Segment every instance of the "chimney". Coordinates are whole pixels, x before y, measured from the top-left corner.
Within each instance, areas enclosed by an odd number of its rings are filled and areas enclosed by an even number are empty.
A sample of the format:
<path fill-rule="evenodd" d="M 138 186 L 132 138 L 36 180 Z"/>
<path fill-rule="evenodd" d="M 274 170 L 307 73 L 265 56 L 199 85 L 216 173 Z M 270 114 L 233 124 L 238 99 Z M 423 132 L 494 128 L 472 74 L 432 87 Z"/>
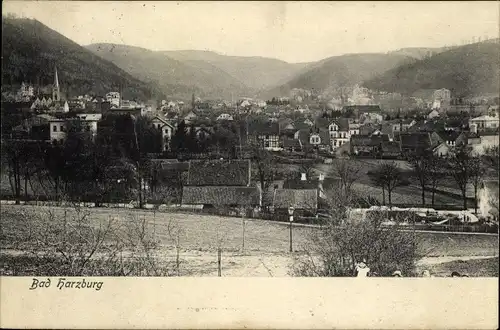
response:
<path fill-rule="evenodd" d="M 306 173 L 301 173 L 301 181 L 306 181 L 307 180 Z"/>

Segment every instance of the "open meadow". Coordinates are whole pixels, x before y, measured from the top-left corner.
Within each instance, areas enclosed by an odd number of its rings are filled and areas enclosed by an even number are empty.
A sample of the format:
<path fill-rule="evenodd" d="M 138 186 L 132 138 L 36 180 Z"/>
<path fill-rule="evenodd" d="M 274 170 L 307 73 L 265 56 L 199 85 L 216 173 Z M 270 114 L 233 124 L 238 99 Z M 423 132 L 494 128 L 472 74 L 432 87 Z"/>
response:
<path fill-rule="evenodd" d="M 178 243 L 181 261 L 181 275 L 192 276 L 217 276 L 217 248 L 219 244 L 222 248 L 222 276 L 288 276 L 294 255 L 300 255 L 308 247 L 308 235 L 317 228 L 294 225 L 293 232 L 294 253 L 289 253 L 289 229 L 288 224 L 262 220 L 245 219 L 243 248 L 243 219 L 195 214 L 158 212 L 126 209 L 86 208 L 92 222 L 96 225 L 105 223 L 110 220 L 119 221 L 131 220 L 135 221 L 146 220 L 149 229 L 160 242 L 160 256 L 169 259 L 175 258 L 175 241 L 169 233 L 169 228 L 177 228 L 181 233 Z M 420 240 L 420 250 L 422 257 L 418 265 L 422 268 L 431 266 L 435 268 L 444 262 L 463 261 L 497 257 L 496 261 L 498 265 L 498 235 L 486 234 L 427 232 L 416 232 Z M 35 213 L 43 214 L 48 211 L 62 215 L 66 209 L 69 214 L 75 210 L 68 208 L 56 207 L 1 205 L 1 227 L 2 273 L 22 275 L 21 266 L 17 267 L 23 252 L 27 247 L 19 243 L 18 239 L 26 228 L 29 216 Z M 478 270 L 475 262 L 472 266 L 475 270 L 465 271 L 480 276 L 498 276 L 494 272 Z M 459 265 L 464 268 L 465 263 Z"/>

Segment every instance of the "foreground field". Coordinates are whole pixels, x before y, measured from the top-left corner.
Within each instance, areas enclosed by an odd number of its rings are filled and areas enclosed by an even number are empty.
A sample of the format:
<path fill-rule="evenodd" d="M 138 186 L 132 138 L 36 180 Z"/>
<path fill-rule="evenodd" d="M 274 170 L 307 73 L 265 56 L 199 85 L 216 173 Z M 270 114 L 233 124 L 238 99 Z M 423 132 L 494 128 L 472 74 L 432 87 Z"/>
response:
<path fill-rule="evenodd" d="M 144 219 L 150 224 L 156 238 L 161 242 L 161 256 L 170 260 L 175 258 L 174 242 L 168 232 L 169 225 L 181 229 L 183 233 L 180 238 L 181 275 L 194 276 L 217 276 L 217 244 L 221 241 L 222 253 L 222 276 L 287 276 L 293 260 L 292 255 L 299 255 L 308 245 L 308 236 L 314 228 L 299 226 L 294 226 L 293 231 L 294 254 L 289 254 L 289 225 L 268 221 L 245 219 L 245 236 L 243 249 L 243 220 L 239 218 L 230 218 L 192 214 L 164 213 L 137 210 L 109 209 L 100 208 L 90 209 L 92 222 L 102 223 L 112 218 L 123 220 L 127 218 Z M 416 232 L 421 241 L 420 251 L 422 256 L 421 268 L 438 264 L 442 261 L 470 260 L 479 257 L 498 257 L 498 235 L 483 235 L 460 233 Z M 17 262 L 10 257 L 23 248 L 16 245 L 17 232 L 22 225 L 22 218 L 8 216 L 14 213 L 47 212 L 49 207 L 2 205 L 1 216 L 1 238 L 0 242 L 3 252 L 2 262 L 4 266 Z M 63 214 L 64 208 L 50 208 L 52 212 Z M 22 266 L 10 273 L 22 275 Z M 488 271 L 484 276 L 495 276 Z"/>

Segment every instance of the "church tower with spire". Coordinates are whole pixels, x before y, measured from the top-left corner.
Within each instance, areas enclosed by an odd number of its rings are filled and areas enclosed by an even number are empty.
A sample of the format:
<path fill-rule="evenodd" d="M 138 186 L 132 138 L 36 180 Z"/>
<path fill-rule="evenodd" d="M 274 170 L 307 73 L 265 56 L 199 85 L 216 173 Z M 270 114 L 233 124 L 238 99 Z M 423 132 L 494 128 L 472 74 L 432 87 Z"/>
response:
<path fill-rule="evenodd" d="M 57 67 L 55 67 L 55 75 L 53 87 L 52 93 L 52 97 L 53 101 L 59 101 L 61 100 L 60 93 L 60 88 L 59 84 L 58 77 Z"/>

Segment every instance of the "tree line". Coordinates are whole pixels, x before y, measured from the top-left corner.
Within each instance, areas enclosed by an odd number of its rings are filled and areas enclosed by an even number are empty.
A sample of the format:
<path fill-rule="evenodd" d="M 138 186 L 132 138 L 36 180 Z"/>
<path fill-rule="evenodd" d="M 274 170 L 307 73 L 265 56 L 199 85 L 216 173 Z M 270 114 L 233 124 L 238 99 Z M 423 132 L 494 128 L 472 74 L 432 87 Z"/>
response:
<path fill-rule="evenodd" d="M 498 147 L 489 149 L 484 155 L 480 156 L 473 153 L 471 148 L 467 146 L 456 147 L 453 153 L 446 157 L 440 157 L 434 154 L 430 150 L 420 152 L 410 156 L 408 160 L 412 170 L 411 174 L 416 181 L 421 190 L 421 198 L 422 206 L 426 206 L 426 192 L 431 192 L 431 205 L 435 207 L 435 194 L 439 187 L 444 184 L 447 178 L 453 179 L 452 180 L 460 191 L 463 204 L 463 209 L 467 209 L 467 187 L 472 186 L 474 190 L 474 207 L 476 214 L 478 207 L 478 193 L 480 189 L 484 178 L 488 169 L 492 169 L 498 172 Z M 398 187 L 409 184 L 408 176 L 397 166 L 395 162 L 381 164 L 374 170 L 369 173 L 373 183 L 382 189 L 383 197 L 383 204 L 386 205 L 386 191 L 388 198 L 388 203 L 392 206 L 392 193 Z"/>

